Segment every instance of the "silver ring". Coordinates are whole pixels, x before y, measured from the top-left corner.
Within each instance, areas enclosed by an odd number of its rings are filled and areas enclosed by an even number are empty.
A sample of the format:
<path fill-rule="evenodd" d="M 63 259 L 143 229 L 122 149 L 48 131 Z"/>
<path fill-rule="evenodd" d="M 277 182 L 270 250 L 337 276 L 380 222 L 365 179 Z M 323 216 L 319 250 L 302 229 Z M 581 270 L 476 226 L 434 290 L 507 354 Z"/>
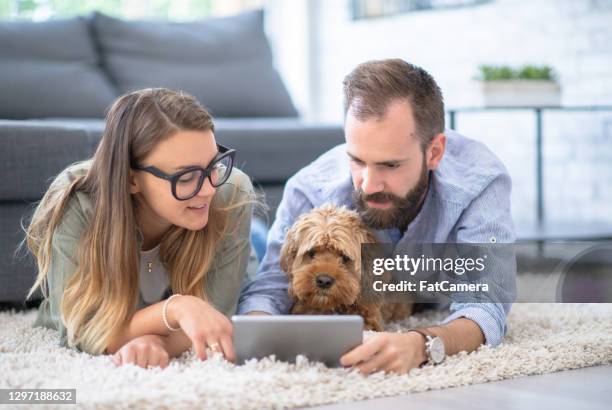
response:
<path fill-rule="evenodd" d="M 210 349 L 214 351 L 216 351 L 219 346 L 219 343 L 216 342 L 210 345 L 209 346 Z"/>

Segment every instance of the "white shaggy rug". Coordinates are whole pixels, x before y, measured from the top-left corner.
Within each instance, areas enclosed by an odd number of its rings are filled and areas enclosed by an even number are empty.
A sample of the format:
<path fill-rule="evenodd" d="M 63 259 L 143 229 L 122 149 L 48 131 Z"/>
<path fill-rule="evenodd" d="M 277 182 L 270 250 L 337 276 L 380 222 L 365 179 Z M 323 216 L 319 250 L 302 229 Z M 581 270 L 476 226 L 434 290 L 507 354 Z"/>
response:
<path fill-rule="evenodd" d="M 58 347 L 56 332 L 30 326 L 35 312 L 18 313 L 0 312 L 0 388 L 76 388 L 78 408 L 153 408 L 176 409 L 191 408 L 236 409 L 285 408 L 351 401 L 466 385 L 596 365 L 612 363 L 612 304 L 515 304 L 508 318 L 509 332 L 503 344 L 495 348 L 485 346 L 470 354 L 463 353 L 449 358 L 439 367 L 427 366 L 402 376 L 379 373 L 366 377 L 348 369 L 329 369 L 320 364 L 300 360 L 293 365 L 268 359 L 250 362 L 243 366 L 232 365 L 217 357 L 205 362 L 196 361 L 188 352 L 164 370 L 154 369 L 145 370 L 134 366 L 115 367 L 108 356 L 95 357 Z M 446 312 L 430 312 L 391 326 L 389 330 L 430 324 L 443 317 Z M 31 405 L 38 410 L 45 405 Z"/>

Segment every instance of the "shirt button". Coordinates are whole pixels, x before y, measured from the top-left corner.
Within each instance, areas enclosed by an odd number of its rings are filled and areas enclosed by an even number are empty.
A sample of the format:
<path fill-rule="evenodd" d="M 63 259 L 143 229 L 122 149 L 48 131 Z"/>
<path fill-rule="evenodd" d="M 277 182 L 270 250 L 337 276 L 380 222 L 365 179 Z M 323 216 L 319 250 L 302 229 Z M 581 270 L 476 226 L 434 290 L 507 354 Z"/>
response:
<path fill-rule="evenodd" d="M 491 238 L 490 236 L 490 242 L 492 243 L 496 243 L 497 241 L 496 237 L 492 236 Z"/>

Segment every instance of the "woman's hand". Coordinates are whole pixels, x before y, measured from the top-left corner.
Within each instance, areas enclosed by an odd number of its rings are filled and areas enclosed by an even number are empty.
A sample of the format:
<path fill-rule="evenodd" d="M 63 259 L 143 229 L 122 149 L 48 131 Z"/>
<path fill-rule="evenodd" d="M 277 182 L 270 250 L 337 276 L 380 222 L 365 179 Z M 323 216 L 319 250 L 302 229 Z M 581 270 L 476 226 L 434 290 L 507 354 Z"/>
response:
<path fill-rule="evenodd" d="M 219 312 L 208 303 L 198 297 L 186 295 L 182 295 L 174 298 L 168 304 L 168 319 L 172 327 L 180 327 L 185 334 L 191 340 L 196 356 L 203 361 L 207 358 L 206 351 L 207 347 L 216 352 L 221 352 L 228 361 L 235 361 L 235 355 L 232 338 L 233 334 L 232 324 L 229 319 Z"/>
<path fill-rule="evenodd" d="M 130 341 L 123 346 L 112 356 L 112 360 L 115 365 L 120 366 L 126 364 L 134 364 L 146 369 L 150 366 L 157 366 L 164 368 L 168 366 L 170 357 L 165 347 L 163 336 L 153 335 L 146 335 L 134 339 Z"/>

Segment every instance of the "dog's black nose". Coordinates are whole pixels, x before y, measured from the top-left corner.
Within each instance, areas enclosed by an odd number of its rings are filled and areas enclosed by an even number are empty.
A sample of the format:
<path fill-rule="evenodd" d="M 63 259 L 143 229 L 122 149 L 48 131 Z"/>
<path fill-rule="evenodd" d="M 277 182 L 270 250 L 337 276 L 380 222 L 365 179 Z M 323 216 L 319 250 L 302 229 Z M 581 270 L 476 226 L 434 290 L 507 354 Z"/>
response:
<path fill-rule="evenodd" d="M 327 289 L 331 287 L 335 281 L 331 276 L 325 274 L 321 274 L 316 277 L 316 283 L 319 288 L 323 289 Z"/>

